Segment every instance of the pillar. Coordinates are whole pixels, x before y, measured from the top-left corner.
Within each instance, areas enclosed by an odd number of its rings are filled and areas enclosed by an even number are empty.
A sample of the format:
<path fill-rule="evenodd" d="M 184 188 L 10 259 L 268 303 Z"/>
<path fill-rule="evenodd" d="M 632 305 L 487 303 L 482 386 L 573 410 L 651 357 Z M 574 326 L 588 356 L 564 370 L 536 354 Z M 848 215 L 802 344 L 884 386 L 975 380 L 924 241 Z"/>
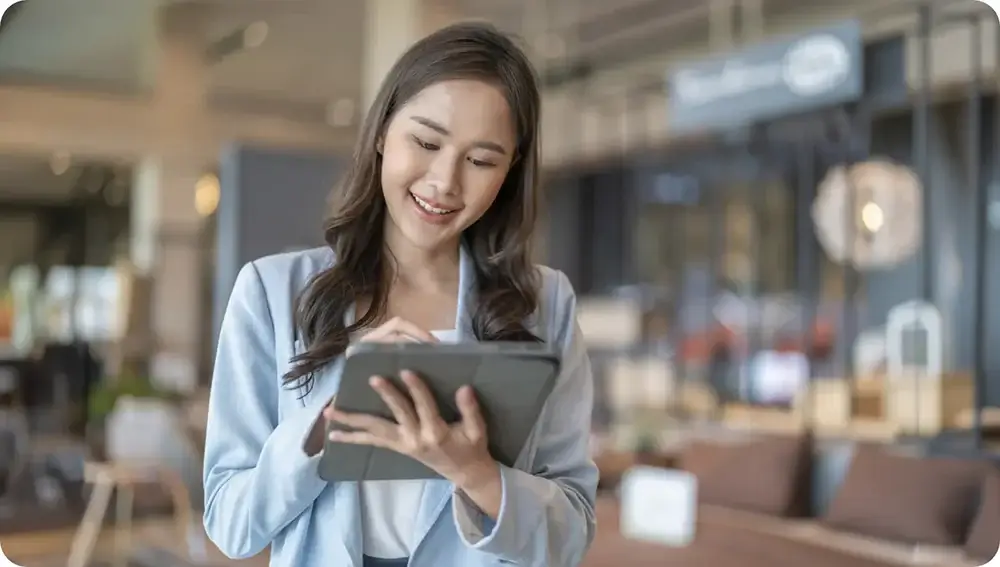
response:
<path fill-rule="evenodd" d="M 203 357 L 208 347 L 203 322 L 210 310 L 203 302 L 203 218 L 196 205 L 196 190 L 202 177 L 215 166 L 196 153 L 178 148 L 158 155 L 147 155 L 136 165 L 133 185 L 130 257 L 138 274 L 148 285 L 148 322 L 142 326 L 149 335 L 144 342 L 149 357 L 151 378 L 160 386 L 182 392 L 191 392 L 203 378 Z M 207 115 L 206 101 L 207 69 L 204 59 L 204 38 L 197 23 L 205 21 L 198 12 L 199 5 L 173 5 L 162 11 L 159 24 L 155 90 L 153 97 L 157 111 L 156 130 L 166 133 Z"/>
<path fill-rule="evenodd" d="M 366 111 L 375 98 L 382 81 L 398 58 L 414 43 L 422 37 L 461 18 L 457 0 L 367 0 L 366 7 L 364 67 L 362 91 L 362 106 Z"/>

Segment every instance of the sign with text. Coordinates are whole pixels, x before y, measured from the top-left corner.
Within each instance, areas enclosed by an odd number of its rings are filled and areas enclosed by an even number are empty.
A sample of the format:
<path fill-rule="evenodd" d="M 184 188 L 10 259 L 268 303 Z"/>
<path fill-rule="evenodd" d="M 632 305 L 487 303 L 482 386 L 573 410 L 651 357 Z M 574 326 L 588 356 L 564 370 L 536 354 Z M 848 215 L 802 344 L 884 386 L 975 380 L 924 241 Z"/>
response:
<path fill-rule="evenodd" d="M 695 537 L 697 518 L 697 477 L 685 471 L 640 466 L 629 469 L 622 478 L 620 490 L 621 514 L 619 523 L 622 535 L 627 538 L 652 542 L 674 547 L 683 547 L 692 543 Z"/>
<path fill-rule="evenodd" d="M 863 95 L 863 41 L 859 24 L 852 21 L 818 29 L 798 37 L 752 46 L 740 52 L 688 64 L 673 72 L 668 76 L 669 118 L 673 131 L 715 130 L 735 128 L 778 117 L 854 101 Z"/>

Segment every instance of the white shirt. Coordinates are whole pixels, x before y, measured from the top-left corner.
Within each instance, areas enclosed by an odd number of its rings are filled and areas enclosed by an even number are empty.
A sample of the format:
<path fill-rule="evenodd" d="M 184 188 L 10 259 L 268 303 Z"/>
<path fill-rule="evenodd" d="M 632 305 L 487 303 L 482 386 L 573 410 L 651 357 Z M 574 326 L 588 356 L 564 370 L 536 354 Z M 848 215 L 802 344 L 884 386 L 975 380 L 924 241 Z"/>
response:
<path fill-rule="evenodd" d="M 397 559 L 410 557 L 413 545 L 414 524 L 426 484 L 425 480 L 398 480 L 394 481 L 364 481 L 359 483 L 361 506 L 363 542 L 363 553 L 371 557 L 387 559 Z M 458 336 L 455 330 L 431 332 L 442 342 L 457 342 Z"/>

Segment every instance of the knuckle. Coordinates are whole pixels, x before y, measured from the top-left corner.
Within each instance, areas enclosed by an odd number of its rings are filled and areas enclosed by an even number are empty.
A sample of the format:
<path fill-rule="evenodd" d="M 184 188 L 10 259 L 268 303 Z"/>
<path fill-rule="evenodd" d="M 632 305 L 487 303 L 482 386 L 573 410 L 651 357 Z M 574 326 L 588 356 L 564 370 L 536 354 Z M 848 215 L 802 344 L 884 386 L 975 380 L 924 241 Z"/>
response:
<path fill-rule="evenodd" d="M 424 432 L 423 436 L 423 443 L 429 447 L 437 447 L 443 444 L 445 435 L 440 429 L 434 428 L 435 429 L 430 429 Z"/>

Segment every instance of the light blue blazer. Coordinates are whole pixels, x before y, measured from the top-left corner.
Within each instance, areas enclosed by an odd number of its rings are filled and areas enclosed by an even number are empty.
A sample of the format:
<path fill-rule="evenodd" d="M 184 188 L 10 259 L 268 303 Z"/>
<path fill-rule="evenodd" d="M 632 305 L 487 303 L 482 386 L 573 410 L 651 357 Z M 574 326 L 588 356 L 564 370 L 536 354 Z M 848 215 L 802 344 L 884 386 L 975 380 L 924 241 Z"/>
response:
<path fill-rule="evenodd" d="M 337 392 L 343 360 L 335 360 L 317 375 L 312 391 L 302 400 L 302 391 L 284 388 L 281 383 L 292 356 L 301 348 L 293 331 L 293 299 L 311 276 L 331 265 L 335 258 L 327 248 L 270 256 L 245 265 L 239 273 L 222 324 L 211 391 L 204 466 L 205 507 L 204 522 L 209 538 L 230 558 L 247 558 L 271 547 L 272 567 L 361 567 L 363 550 L 357 482 L 328 483 L 317 477 L 317 457 L 308 457 L 303 450 L 304 441 L 324 406 Z M 595 534 L 594 505 L 598 474 L 589 452 L 593 390 L 591 368 L 576 320 L 576 297 L 565 274 L 540 266 L 540 310 L 529 324 L 535 334 L 563 349 L 563 371 L 540 419 L 514 468 L 501 467 L 503 498 L 498 521 L 489 521 L 446 480 L 431 481 L 420 504 L 410 565 L 414 567 L 480 567 L 510 565 L 529 567 L 572 567 L 579 564 Z M 470 324 L 476 286 L 472 260 L 463 248 L 461 264 L 461 290 L 456 327 L 462 340 L 475 340 Z"/>

